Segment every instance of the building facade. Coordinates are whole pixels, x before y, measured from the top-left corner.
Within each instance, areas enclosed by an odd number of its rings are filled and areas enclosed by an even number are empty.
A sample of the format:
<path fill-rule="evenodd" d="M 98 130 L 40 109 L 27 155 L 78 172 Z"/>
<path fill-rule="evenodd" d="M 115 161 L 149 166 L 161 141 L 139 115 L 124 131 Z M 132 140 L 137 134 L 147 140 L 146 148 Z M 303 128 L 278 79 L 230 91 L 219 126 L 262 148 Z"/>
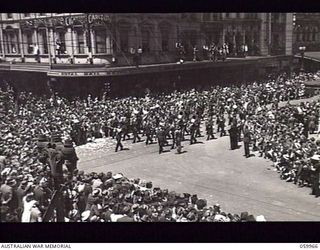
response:
<path fill-rule="evenodd" d="M 319 51 L 320 49 L 320 33 L 319 35 L 320 27 L 320 13 L 295 13 L 293 19 L 294 26 L 293 33 L 293 40 L 294 40 L 293 44 L 294 52 L 298 52 L 300 46 L 305 46 L 307 51 Z"/>
<path fill-rule="evenodd" d="M 228 44 L 231 56 L 237 56 L 242 45 L 246 44 L 249 49 L 249 55 L 264 55 L 277 54 L 290 55 L 292 50 L 292 14 L 284 13 L 190 13 L 141 14 L 135 13 L 117 14 L 73 13 L 2 13 L 0 21 L 0 52 L 2 61 L 10 61 L 32 63 L 37 62 L 55 64 L 82 64 L 90 62 L 91 58 L 94 64 L 117 65 L 133 65 L 133 53 L 141 47 L 143 52 L 141 64 L 151 64 L 173 62 L 177 59 L 176 43 L 183 43 L 186 51 L 186 57 L 191 59 L 194 45 L 200 51 L 203 46 L 213 42 L 221 46 L 224 42 Z"/>

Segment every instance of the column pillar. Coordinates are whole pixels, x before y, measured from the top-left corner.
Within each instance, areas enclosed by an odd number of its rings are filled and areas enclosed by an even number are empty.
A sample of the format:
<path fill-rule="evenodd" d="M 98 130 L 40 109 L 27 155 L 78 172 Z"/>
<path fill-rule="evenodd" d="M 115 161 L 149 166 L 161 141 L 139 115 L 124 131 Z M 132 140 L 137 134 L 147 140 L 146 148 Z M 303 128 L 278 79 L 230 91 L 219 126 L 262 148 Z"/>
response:
<path fill-rule="evenodd" d="M 268 41 L 267 37 L 268 29 L 267 30 L 268 25 L 268 21 L 267 17 L 268 13 L 261 13 L 261 18 L 260 35 L 260 39 L 259 43 L 260 53 L 262 55 L 268 55 Z"/>
<path fill-rule="evenodd" d="M 5 50 L 4 39 L 3 30 L 1 26 L 0 31 L 0 36 L 1 42 L 2 52 L 2 56 L 4 60 L 5 57 Z"/>
<path fill-rule="evenodd" d="M 95 34 L 94 30 L 90 29 L 91 36 L 91 40 L 92 54 L 93 56 L 96 52 L 95 43 Z"/>
<path fill-rule="evenodd" d="M 291 13 L 286 13 L 285 16 L 286 20 L 285 21 L 285 39 L 284 37 L 285 43 L 285 55 L 292 55 L 292 51 L 293 35 L 293 14 Z"/>
<path fill-rule="evenodd" d="M 20 50 L 22 61 L 24 61 L 24 46 L 22 33 L 20 25 L 19 27 L 19 31 L 18 35 L 19 35 L 18 41 L 19 39 L 19 44 Z"/>
<path fill-rule="evenodd" d="M 87 42 L 88 31 L 86 30 L 85 29 L 83 33 L 84 37 L 84 53 L 87 54 L 89 53 L 89 48 Z"/>
<path fill-rule="evenodd" d="M 56 55 L 55 37 L 55 36 L 54 32 L 52 28 L 48 28 L 48 34 L 49 32 L 48 36 L 49 46 L 48 50 L 50 50 L 52 57 L 52 59 L 55 59 Z"/>
<path fill-rule="evenodd" d="M 69 26 L 67 29 L 67 31 L 65 35 L 65 44 L 66 50 L 69 56 L 73 57 L 73 47 L 72 40 L 73 42 L 72 37 L 72 30 Z"/>
<path fill-rule="evenodd" d="M 221 35 L 220 39 L 221 37 L 220 42 L 221 40 L 221 44 L 222 46 L 225 42 L 225 32 L 226 34 L 225 29 L 223 26 L 222 30 Z"/>

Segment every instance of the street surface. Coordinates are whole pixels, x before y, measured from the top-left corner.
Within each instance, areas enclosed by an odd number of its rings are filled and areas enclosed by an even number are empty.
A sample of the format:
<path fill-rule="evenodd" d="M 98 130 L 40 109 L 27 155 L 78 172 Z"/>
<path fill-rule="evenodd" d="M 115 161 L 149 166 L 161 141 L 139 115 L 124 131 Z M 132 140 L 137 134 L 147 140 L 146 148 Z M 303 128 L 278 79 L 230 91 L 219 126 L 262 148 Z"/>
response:
<path fill-rule="evenodd" d="M 242 143 L 239 149 L 230 151 L 229 135 L 215 140 L 206 141 L 205 137 L 197 138 L 200 143 L 189 145 L 189 140 L 182 143 L 185 152 L 181 154 L 176 154 L 176 150 L 169 151 L 170 145 L 165 148 L 168 152 L 158 155 L 158 144 L 146 146 L 144 142 L 132 144 L 132 139 L 123 143 L 128 150 L 114 152 L 116 141 L 109 138 L 105 139 L 100 139 L 93 143 L 77 147 L 77 151 L 79 159 L 78 168 L 85 171 L 122 173 L 129 178 L 138 178 L 153 182 L 153 186 L 164 188 L 181 193 L 197 194 L 199 198 L 206 198 L 209 206 L 219 203 L 224 211 L 234 213 L 246 211 L 254 215 L 264 215 L 267 221 L 320 221 L 320 199 L 310 195 L 311 189 L 306 187 L 300 188 L 292 183 L 280 179 L 279 174 L 274 169 L 271 161 L 255 156 L 244 158 L 244 151 Z M 290 103 L 295 104 L 300 101 L 293 101 Z"/>

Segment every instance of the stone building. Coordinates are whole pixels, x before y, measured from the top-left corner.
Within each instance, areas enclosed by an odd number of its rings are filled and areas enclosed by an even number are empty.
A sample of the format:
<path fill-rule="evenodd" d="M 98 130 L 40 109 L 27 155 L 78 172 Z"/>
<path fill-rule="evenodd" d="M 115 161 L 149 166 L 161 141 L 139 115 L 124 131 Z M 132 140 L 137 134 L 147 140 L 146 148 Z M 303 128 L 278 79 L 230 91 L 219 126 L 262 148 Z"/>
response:
<path fill-rule="evenodd" d="M 70 63 L 77 64 L 88 63 L 88 58 L 92 56 L 94 64 L 104 64 L 108 66 L 115 62 L 119 65 L 131 65 L 133 61 L 133 52 L 141 47 L 143 51 L 142 64 L 148 64 L 174 62 L 177 58 L 176 43 L 180 42 L 184 44 L 187 56 L 191 56 L 193 47 L 197 46 L 199 50 L 205 45 L 214 42 L 219 45 L 228 42 L 231 56 L 236 56 L 242 44 L 247 44 L 249 49 L 249 55 L 290 54 L 292 44 L 292 14 L 282 13 L 271 14 L 267 13 L 178 13 L 151 14 L 145 13 L 141 14 L 135 13 L 116 14 L 72 13 L 2 13 L 0 24 L 0 53 L 3 61 L 30 62 L 35 62 L 36 49 L 39 49 L 40 63 Z"/>

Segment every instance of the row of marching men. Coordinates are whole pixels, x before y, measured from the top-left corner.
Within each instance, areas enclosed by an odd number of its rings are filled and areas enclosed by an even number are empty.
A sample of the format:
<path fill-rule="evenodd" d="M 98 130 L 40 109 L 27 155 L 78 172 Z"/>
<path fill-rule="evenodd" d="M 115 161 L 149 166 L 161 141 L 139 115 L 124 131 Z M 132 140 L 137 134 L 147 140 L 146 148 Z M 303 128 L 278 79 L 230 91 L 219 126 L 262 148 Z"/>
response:
<path fill-rule="evenodd" d="M 142 140 L 139 134 L 146 137 L 145 142 L 146 145 L 153 144 L 156 139 L 159 145 L 159 154 L 163 153 L 165 146 L 171 145 L 171 149 L 177 149 L 177 153 L 182 153 L 182 147 L 181 142 L 186 140 L 186 135 L 190 135 L 190 145 L 197 143 L 197 137 L 201 137 L 201 115 L 194 115 L 187 119 L 180 113 L 177 118 L 171 121 L 167 120 L 163 120 L 158 122 L 154 120 L 147 120 L 141 124 L 135 123 L 131 124 L 129 131 L 128 126 L 123 126 L 123 124 L 119 123 L 115 130 L 114 136 L 117 140 L 115 151 L 122 150 L 124 149 L 122 141 L 129 139 L 131 139 L 129 133 L 131 130 L 133 137 L 133 143 L 141 142 Z M 207 136 L 207 140 L 214 139 L 216 124 L 221 132 L 221 136 L 226 135 L 225 128 L 225 119 L 220 119 L 217 124 L 217 119 L 213 118 L 213 116 L 209 116 L 205 118 L 205 128 Z M 169 144 L 168 140 L 172 140 L 172 144 Z"/>
<path fill-rule="evenodd" d="M 59 188 L 60 184 L 63 184 L 63 165 L 68 169 L 68 172 L 73 173 L 77 168 L 77 164 L 78 158 L 75 150 L 73 146 L 73 142 L 67 139 L 63 143 L 61 136 L 57 134 L 53 134 L 50 139 L 44 134 L 38 136 L 37 142 L 37 146 L 38 160 L 46 166 L 50 167 L 51 172 L 54 182 L 55 189 Z"/>

